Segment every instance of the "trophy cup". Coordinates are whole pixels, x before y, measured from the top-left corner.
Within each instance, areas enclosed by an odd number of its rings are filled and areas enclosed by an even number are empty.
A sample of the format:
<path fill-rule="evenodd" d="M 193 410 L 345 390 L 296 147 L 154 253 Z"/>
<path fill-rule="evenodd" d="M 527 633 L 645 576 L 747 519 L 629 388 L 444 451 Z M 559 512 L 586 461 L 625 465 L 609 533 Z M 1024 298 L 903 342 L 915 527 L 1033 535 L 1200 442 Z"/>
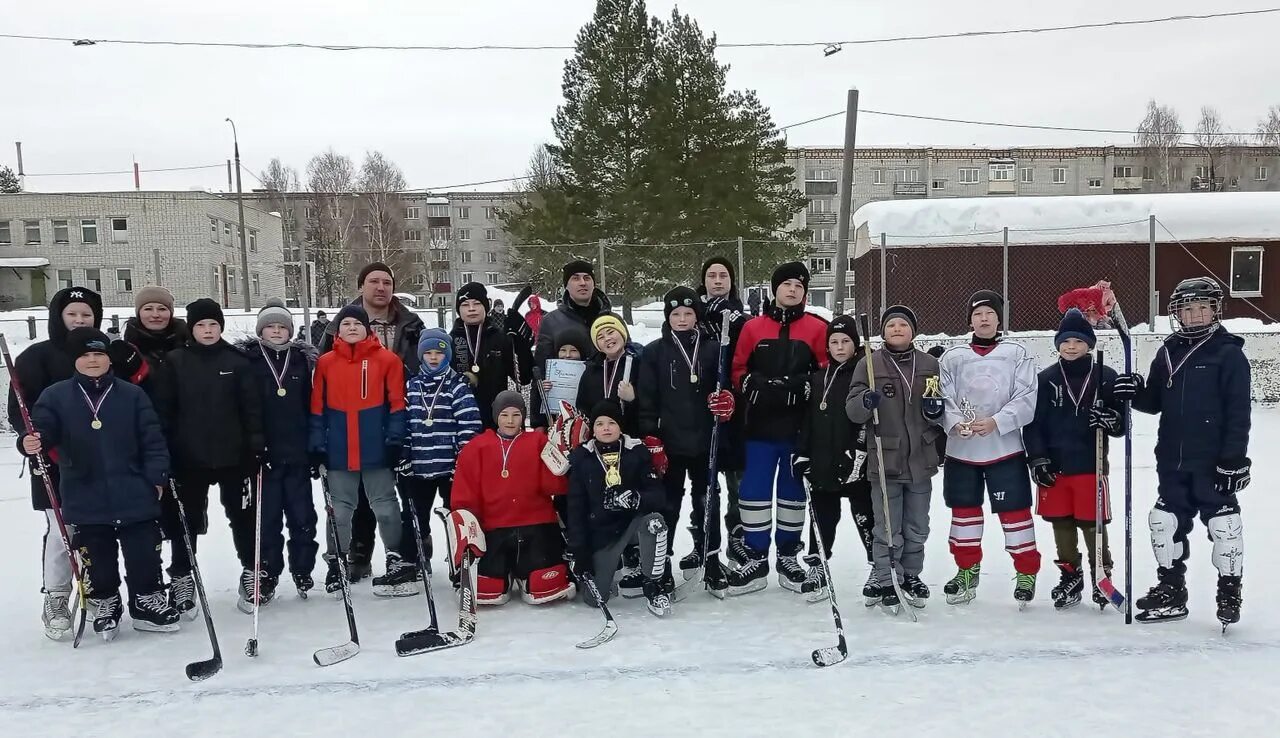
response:
<path fill-rule="evenodd" d="M 966 398 L 960 402 L 960 410 L 964 417 L 964 421 L 958 424 L 958 435 L 962 438 L 969 438 L 974 434 L 971 425 L 977 418 L 976 412 L 971 402 Z"/>

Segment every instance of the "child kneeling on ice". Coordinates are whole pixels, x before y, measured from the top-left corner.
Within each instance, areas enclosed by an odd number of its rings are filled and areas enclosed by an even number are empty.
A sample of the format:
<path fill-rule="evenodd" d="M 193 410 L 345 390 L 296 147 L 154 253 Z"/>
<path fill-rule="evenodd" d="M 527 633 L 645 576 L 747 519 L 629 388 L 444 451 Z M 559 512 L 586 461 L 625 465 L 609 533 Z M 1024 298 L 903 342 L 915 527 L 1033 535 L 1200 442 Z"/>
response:
<path fill-rule="evenodd" d="M 543 451 L 548 442 L 546 434 L 525 430 L 526 407 L 520 394 L 510 390 L 499 393 L 491 407 L 496 429 L 489 429 L 467 443 L 459 452 L 450 501 L 454 511 L 467 510 L 477 519 L 486 539 L 486 554 L 478 561 L 477 604 L 498 606 L 508 601 L 513 580 L 518 581 L 525 603 L 540 604 L 571 598 L 576 593 L 564 561 L 564 546 L 552 497 L 564 494 L 565 480 L 554 473 L 543 461 Z"/>
<path fill-rule="evenodd" d="M 178 631 L 179 613 L 168 601 L 161 574 L 160 498 L 168 482 L 169 456 L 157 414 L 143 390 L 111 374 L 107 349 L 111 340 L 96 328 L 80 327 L 71 331 L 66 340 L 67 352 L 74 358 L 75 376 L 52 385 L 43 392 L 30 413 L 33 427 L 39 432 L 23 436 L 22 449 L 32 457 L 46 448 L 56 449 L 62 471 L 59 490 L 65 523 L 76 526 L 76 537 L 88 580 L 87 612 L 94 618 L 93 629 L 109 641 L 115 636 L 122 613 L 117 546 L 123 555 L 130 595 L 129 610 L 136 631 Z"/>
<path fill-rule="evenodd" d="M 581 581 L 592 580 L 601 598 L 609 600 L 624 548 L 638 539 L 644 578 L 643 588 L 651 613 L 660 616 L 671 613 L 671 600 L 661 584 L 669 551 L 669 531 L 663 516 L 665 492 L 654 471 L 651 454 L 642 441 L 622 434 L 621 423 L 623 414 L 616 402 L 606 400 L 598 403 L 591 411 L 593 438 L 573 451 L 570 457 L 568 539 L 576 577 Z M 589 588 L 583 599 L 593 606 L 597 604 Z"/>

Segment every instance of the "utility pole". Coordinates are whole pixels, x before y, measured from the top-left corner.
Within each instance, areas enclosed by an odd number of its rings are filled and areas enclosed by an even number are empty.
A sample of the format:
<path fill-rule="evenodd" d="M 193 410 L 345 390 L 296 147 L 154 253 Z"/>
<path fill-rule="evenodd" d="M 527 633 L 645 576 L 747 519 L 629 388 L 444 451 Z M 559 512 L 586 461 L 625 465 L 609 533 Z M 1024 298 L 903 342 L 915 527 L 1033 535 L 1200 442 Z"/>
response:
<path fill-rule="evenodd" d="M 22 142 L 15 142 L 16 153 L 18 184 L 20 191 L 25 191 L 25 176 L 22 149 Z"/>
<path fill-rule="evenodd" d="M 852 212 L 852 193 L 854 166 L 854 157 L 859 91 L 854 88 L 848 90 L 843 162 L 839 186 L 838 205 L 837 240 L 835 264 L 833 313 L 838 316 L 844 312 L 846 274 L 848 270 L 848 242 Z"/>
<path fill-rule="evenodd" d="M 247 313 L 251 308 L 250 279 L 248 260 L 248 250 L 241 179 L 241 162 L 238 144 L 238 136 L 234 121 L 228 117 L 225 122 L 230 123 L 233 130 L 235 181 L 239 219 L 240 255 L 241 278 L 243 293 L 243 308 Z"/>

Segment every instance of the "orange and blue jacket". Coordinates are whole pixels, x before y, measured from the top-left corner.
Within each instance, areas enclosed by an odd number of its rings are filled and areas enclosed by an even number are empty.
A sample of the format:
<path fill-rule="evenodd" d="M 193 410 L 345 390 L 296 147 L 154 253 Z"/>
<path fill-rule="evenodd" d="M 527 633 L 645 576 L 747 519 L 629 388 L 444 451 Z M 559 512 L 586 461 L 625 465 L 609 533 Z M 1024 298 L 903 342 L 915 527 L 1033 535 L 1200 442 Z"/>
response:
<path fill-rule="evenodd" d="M 400 449 L 404 442 L 406 427 L 405 385 L 403 363 L 397 355 L 383 347 L 375 335 L 371 335 L 354 345 L 338 340 L 331 351 L 321 356 L 316 365 L 311 398 L 309 450 L 314 454 L 325 454 L 328 469 L 353 471 L 392 467 L 396 460 L 388 453 L 388 449 Z"/>

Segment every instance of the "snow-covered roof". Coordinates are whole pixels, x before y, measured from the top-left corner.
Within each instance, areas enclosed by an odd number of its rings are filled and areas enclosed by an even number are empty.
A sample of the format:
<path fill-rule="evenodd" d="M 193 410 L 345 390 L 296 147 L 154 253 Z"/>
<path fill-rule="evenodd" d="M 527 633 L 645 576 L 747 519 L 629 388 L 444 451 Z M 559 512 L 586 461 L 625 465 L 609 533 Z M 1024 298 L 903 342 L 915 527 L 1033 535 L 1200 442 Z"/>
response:
<path fill-rule="evenodd" d="M 940 198 L 870 202 L 857 209 L 853 217 L 856 257 L 879 245 L 881 232 L 886 234 L 889 246 L 927 246 L 1001 244 L 1003 228 L 1008 227 L 1010 244 L 1141 243 L 1149 242 L 1149 216 L 1157 216 L 1157 242 L 1218 242 L 1280 240 L 1280 192 L 1254 192 L 1246 193 L 1181 193 L 1034 197 Z"/>
<path fill-rule="evenodd" d="M 0 268 L 29 269 L 41 268 L 49 265 L 50 261 L 46 258 L 38 257 L 0 257 Z"/>

